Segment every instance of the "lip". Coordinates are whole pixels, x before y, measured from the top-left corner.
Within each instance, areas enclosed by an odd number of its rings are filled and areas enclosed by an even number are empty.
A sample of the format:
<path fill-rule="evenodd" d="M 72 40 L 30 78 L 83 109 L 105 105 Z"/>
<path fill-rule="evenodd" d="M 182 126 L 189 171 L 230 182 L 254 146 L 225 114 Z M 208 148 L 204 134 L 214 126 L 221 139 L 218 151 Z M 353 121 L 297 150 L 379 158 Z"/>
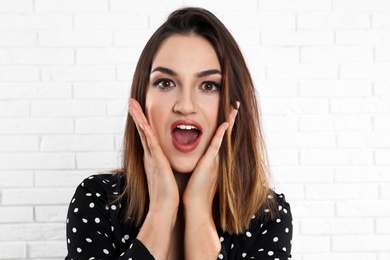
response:
<path fill-rule="evenodd" d="M 196 149 L 200 141 L 202 134 L 203 131 L 201 125 L 195 121 L 191 120 L 176 120 L 171 126 L 171 140 L 174 147 L 181 152 L 186 153 L 190 152 Z M 191 144 L 182 144 L 177 141 L 173 135 L 172 132 L 178 125 L 191 125 L 196 127 L 200 132 L 200 134 L 198 138 Z"/>

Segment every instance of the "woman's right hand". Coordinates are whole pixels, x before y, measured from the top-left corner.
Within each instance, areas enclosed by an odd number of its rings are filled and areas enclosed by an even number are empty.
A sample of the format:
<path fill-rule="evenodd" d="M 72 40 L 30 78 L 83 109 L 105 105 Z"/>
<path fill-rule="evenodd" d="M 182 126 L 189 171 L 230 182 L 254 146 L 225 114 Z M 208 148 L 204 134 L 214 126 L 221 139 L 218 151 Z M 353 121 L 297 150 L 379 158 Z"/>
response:
<path fill-rule="evenodd" d="M 177 210 L 179 205 L 180 198 L 177 184 L 175 179 L 169 162 L 162 150 L 155 134 L 148 122 L 139 103 L 135 99 L 129 98 L 129 112 L 134 121 L 141 139 L 144 151 L 144 163 L 150 200 L 149 211 L 158 210 Z"/>

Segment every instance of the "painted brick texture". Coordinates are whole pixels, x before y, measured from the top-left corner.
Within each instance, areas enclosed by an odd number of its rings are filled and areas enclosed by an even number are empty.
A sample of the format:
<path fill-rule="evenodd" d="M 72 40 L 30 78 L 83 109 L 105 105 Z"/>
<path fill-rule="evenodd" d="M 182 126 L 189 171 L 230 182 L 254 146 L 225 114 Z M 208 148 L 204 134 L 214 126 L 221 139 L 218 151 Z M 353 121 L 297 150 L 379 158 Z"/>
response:
<path fill-rule="evenodd" d="M 390 260 L 390 2 L 386 0 L 218 0 L 214 1 L 174 0 L 159 1 L 155 0 L 0 0 L 0 259 L 63 259 L 66 254 L 65 225 L 67 206 L 76 187 L 86 176 L 119 166 L 119 158 L 132 76 L 138 58 L 146 41 L 171 11 L 182 6 L 201 6 L 209 9 L 221 19 L 236 38 L 245 56 L 259 94 L 266 138 L 276 190 L 285 194 L 292 207 L 294 222 L 293 259 L 302 260 Z"/>

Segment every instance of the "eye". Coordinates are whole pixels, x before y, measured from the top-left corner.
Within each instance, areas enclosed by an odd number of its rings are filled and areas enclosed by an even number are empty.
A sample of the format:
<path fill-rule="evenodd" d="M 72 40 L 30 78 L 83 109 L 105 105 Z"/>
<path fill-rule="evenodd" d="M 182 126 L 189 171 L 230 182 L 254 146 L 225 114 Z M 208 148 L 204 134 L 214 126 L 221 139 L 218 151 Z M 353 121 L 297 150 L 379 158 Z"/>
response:
<path fill-rule="evenodd" d="M 168 89 L 174 87 L 175 85 L 172 80 L 168 79 L 158 79 L 154 84 L 153 82 L 153 86 L 157 86 L 163 89 Z"/>
<path fill-rule="evenodd" d="M 211 92 L 216 91 L 220 88 L 220 85 L 214 82 L 205 82 L 201 85 L 201 89 L 202 89 L 207 92 Z"/>

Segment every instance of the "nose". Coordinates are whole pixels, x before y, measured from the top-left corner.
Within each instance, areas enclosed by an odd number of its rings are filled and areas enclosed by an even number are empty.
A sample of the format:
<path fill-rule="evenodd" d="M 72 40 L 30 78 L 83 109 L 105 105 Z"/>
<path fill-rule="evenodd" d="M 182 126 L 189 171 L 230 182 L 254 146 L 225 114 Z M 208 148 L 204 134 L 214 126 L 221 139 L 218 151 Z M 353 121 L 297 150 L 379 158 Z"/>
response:
<path fill-rule="evenodd" d="M 195 113 L 196 111 L 195 93 L 192 93 L 190 88 L 182 87 L 177 96 L 175 104 L 173 109 L 175 113 L 179 113 L 183 115 L 189 115 Z"/>

